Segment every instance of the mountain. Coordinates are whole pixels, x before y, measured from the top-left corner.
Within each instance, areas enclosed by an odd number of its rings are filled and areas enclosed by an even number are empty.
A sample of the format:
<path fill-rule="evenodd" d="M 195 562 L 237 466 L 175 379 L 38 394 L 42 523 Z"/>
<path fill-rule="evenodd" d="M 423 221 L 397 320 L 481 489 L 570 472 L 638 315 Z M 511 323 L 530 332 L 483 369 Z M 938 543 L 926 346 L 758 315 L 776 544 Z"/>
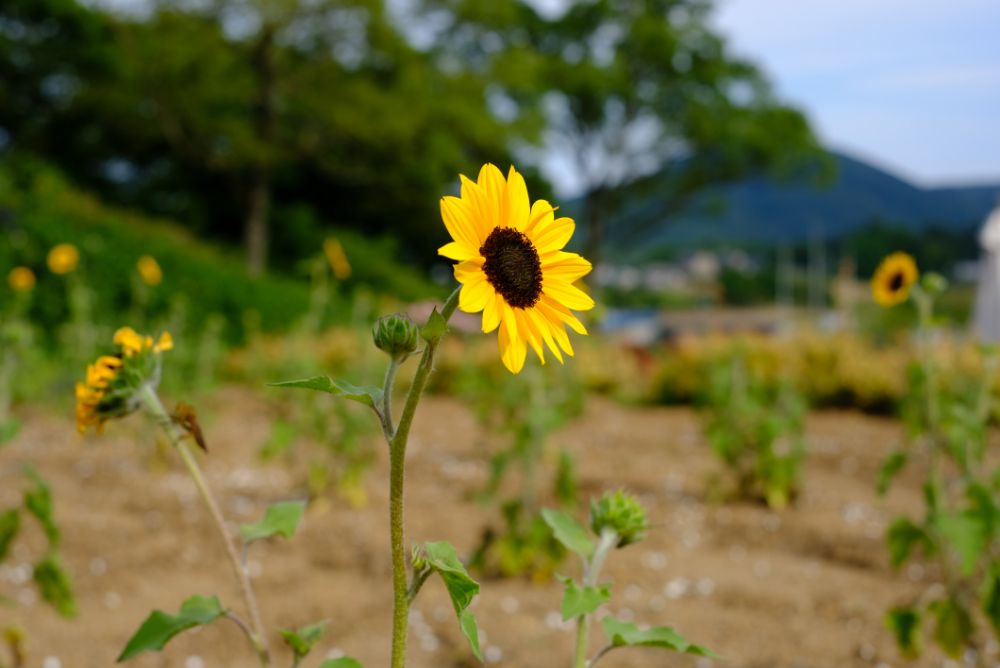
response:
<path fill-rule="evenodd" d="M 1000 197 L 1000 184 L 968 187 L 922 188 L 872 165 L 840 153 L 831 153 L 837 172 L 832 182 L 822 188 L 804 181 L 776 182 L 763 177 L 755 177 L 708 189 L 678 214 L 668 217 L 663 212 L 668 211 L 666 196 L 653 189 L 650 195 L 630 202 L 612 217 L 606 233 L 609 255 L 625 258 L 647 255 L 658 247 L 726 242 L 745 244 L 772 244 L 777 241 L 800 242 L 814 235 L 835 238 L 877 221 L 918 229 L 930 226 L 969 229 L 982 223 Z"/>

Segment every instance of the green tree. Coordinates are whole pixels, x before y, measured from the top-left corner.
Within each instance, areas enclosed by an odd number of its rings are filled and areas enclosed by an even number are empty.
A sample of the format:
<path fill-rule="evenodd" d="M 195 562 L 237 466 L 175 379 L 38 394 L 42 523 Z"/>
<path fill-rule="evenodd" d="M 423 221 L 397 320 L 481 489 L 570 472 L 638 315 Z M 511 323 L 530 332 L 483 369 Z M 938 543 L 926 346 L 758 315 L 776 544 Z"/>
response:
<path fill-rule="evenodd" d="M 441 56 L 489 73 L 497 87 L 496 97 L 510 114 L 542 115 L 546 123 L 544 151 L 556 150 L 571 160 L 585 197 L 587 255 L 595 257 L 602 242 L 606 216 L 628 193 L 653 187 L 668 191 L 674 210 L 705 185 L 738 178 L 762 169 L 786 174 L 821 155 L 804 115 L 776 100 L 764 77 L 754 65 L 731 54 L 723 38 L 708 25 L 713 3 L 703 0 L 569 0 L 555 13 L 541 13 L 530 0 L 499 0 L 487 4 L 474 0 L 425 0 L 425 9 L 440 27 Z"/>

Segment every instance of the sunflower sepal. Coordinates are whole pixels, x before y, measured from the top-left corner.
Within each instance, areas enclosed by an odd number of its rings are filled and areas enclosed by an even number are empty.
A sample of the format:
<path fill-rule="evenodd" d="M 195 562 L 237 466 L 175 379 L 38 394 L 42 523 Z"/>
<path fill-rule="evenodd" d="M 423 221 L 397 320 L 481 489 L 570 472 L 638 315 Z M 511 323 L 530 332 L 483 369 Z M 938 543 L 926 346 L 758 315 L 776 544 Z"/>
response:
<path fill-rule="evenodd" d="M 431 344 L 435 344 L 447 333 L 448 329 L 447 322 L 435 306 L 429 317 L 427 322 L 420 330 L 420 336 L 426 341 Z"/>

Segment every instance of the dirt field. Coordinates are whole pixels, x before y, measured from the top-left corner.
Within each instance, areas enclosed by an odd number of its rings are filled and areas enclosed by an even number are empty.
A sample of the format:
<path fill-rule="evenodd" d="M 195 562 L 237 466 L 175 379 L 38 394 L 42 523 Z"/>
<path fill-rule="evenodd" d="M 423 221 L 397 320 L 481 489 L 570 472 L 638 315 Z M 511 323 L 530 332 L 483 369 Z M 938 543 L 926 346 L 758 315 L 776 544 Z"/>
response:
<path fill-rule="evenodd" d="M 888 518 L 900 510 L 920 508 L 917 482 L 904 476 L 888 498 L 880 501 L 873 491 L 876 468 L 902 433 L 895 422 L 846 413 L 821 413 L 810 417 L 805 491 L 796 508 L 776 513 L 755 505 L 714 506 L 705 502 L 705 480 L 716 465 L 700 436 L 698 417 L 684 409 L 627 409 L 602 399 L 591 399 L 585 416 L 552 439 L 575 452 L 584 495 L 620 485 L 642 496 L 657 527 L 644 542 L 612 554 L 603 579 L 615 582 L 610 612 L 639 622 L 672 625 L 691 640 L 711 647 L 735 668 L 902 666 L 882 619 L 888 605 L 907 600 L 925 574 L 918 566 L 896 575 L 888 567 L 883 535 Z M 75 577 L 81 613 L 77 620 L 65 621 L 34 600 L 19 563 L 28 556 L 23 543 L 0 573 L 0 592 L 22 601 L 17 608 L 0 608 L 0 626 L 15 619 L 31 632 L 32 667 L 94 668 L 111 666 L 129 636 L 153 607 L 174 611 L 189 594 L 217 594 L 236 610 L 241 608 L 221 546 L 188 478 L 177 462 L 155 467 L 148 437 L 140 437 L 141 417 L 111 424 L 105 437 L 80 441 L 69 420 L 31 414 L 20 437 L 0 452 L 0 508 L 16 502 L 20 490 L 19 461 L 32 461 L 55 488 L 58 519 L 64 531 L 64 556 Z M 366 481 L 370 505 L 357 511 L 332 501 L 312 506 L 296 539 L 255 546 L 250 561 L 268 625 L 288 627 L 329 618 L 328 631 L 308 665 L 343 650 L 370 668 L 387 665 L 390 593 L 387 548 L 387 457 L 383 453 Z M 482 508 L 467 499 L 485 480 L 484 434 L 460 402 L 430 396 L 415 423 L 408 463 L 408 541 L 451 540 L 461 552 L 473 549 L 486 519 Z M 256 520 L 269 502 L 297 496 L 298 472 L 281 465 L 260 465 L 254 455 L 268 432 L 269 404 L 245 390 L 230 387 L 202 408 L 211 452 L 203 464 L 231 522 Z M 549 668 L 569 665 L 573 633 L 559 619 L 560 585 L 489 580 L 475 608 L 488 657 L 495 666 Z M 410 665 L 416 668 L 473 666 L 440 583 L 432 581 L 420 596 L 412 616 Z M 151 667 L 206 668 L 256 665 L 236 627 L 225 620 L 179 637 L 161 655 L 144 655 L 131 665 Z M 602 668 L 714 665 L 710 662 L 651 650 L 621 649 L 601 660 Z M 277 666 L 291 664 L 282 649 Z M 920 665 L 943 665 L 934 656 Z M 604 636 L 595 628 L 595 646 Z"/>

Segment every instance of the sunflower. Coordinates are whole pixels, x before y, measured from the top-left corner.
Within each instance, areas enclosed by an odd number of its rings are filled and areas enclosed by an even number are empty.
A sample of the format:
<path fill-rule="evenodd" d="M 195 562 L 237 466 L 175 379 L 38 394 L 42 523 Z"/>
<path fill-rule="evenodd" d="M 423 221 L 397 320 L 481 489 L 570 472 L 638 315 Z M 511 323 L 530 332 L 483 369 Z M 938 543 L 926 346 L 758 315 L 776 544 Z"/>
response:
<path fill-rule="evenodd" d="M 103 431 L 104 423 L 110 419 L 123 416 L 137 408 L 136 394 L 142 385 L 151 383 L 155 385 L 159 377 L 159 354 L 173 348 L 173 340 L 168 332 L 163 332 L 155 343 L 152 337 L 142 336 L 129 327 L 124 327 L 115 332 L 113 342 L 119 349 L 118 354 L 101 356 L 95 363 L 88 366 L 85 381 L 76 383 L 76 422 L 78 431 L 82 434 L 92 425 L 99 434 Z"/>
<path fill-rule="evenodd" d="M 162 281 L 163 277 L 162 270 L 155 258 L 149 255 L 143 255 L 138 260 L 136 266 L 141 279 L 146 285 L 151 287 L 159 285 Z"/>
<path fill-rule="evenodd" d="M 13 290 L 17 292 L 27 292 L 33 289 L 36 284 L 36 278 L 34 273 L 29 267 L 19 266 L 12 269 L 8 275 L 8 283 Z"/>
<path fill-rule="evenodd" d="M 884 307 L 890 307 L 903 302 L 908 298 L 911 286 L 918 280 L 918 269 L 912 256 L 903 252 L 895 252 L 884 258 L 876 270 L 871 281 L 872 294 L 876 303 Z"/>
<path fill-rule="evenodd" d="M 52 248 L 48 254 L 47 259 L 47 263 L 49 268 L 53 273 L 61 275 L 73 272 L 77 267 L 79 260 L 79 251 L 74 245 L 67 243 L 61 243 Z"/>
<path fill-rule="evenodd" d="M 592 264 L 577 254 L 563 251 L 575 228 L 573 219 L 555 216 L 555 208 L 545 200 L 530 202 L 524 178 L 511 166 L 506 181 L 496 165 L 486 164 L 481 168 L 477 182 L 461 176 L 461 197 L 445 197 L 440 201 L 443 221 L 453 241 L 440 248 L 439 254 L 459 262 L 454 267 L 455 278 L 462 284 L 458 307 L 469 313 L 483 312 L 482 330 L 488 333 L 499 327 L 498 337 L 501 359 L 510 372 L 517 373 L 523 368 L 528 345 L 545 364 L 544 346 L 562 363 L 564 354 L 574 355 L 565 326 L 585 336 L 587 331 L 570 309 L 590 310 L 595 302 L 573 283 L 591 271 Z"/>

